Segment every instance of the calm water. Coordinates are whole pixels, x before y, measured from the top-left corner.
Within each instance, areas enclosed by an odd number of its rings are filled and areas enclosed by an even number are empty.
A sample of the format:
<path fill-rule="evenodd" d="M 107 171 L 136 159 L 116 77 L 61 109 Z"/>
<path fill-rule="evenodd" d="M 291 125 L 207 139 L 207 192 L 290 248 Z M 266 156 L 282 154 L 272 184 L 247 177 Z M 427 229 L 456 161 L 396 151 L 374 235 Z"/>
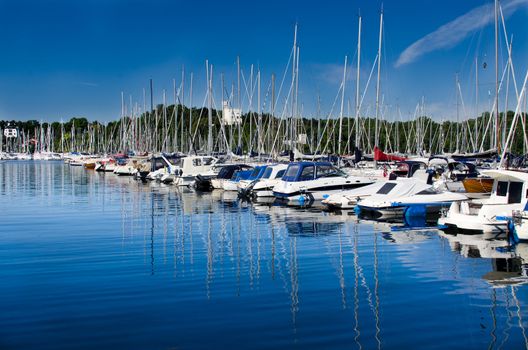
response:
<path fill-rule="evenodd" d="M 98 349 L 329 348 L 465 348 L 526 348 L 528 333 L 528 286 L 518 273 L 528 262 L 528 247 L 521 245 L 511 250 L 477 236 L 444 236 L 435 231 L 392 231 L 389 225 L 357 221 L 355 217 L 292 208 L 241 203 L 229 193 L 200 194 L 154 183 L 142 184 L 131 179 L 90 172 L 58 163 L 0 162 L 0 349 Z"/>

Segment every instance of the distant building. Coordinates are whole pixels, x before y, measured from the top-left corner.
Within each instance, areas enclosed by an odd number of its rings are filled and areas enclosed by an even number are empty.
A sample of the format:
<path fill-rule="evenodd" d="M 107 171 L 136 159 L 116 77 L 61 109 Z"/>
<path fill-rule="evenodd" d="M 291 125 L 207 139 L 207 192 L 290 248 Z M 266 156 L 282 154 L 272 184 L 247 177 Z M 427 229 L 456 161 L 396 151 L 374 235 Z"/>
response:
<path fill-rule="evenodd" d="M 225 125 L 228 125 L 239 124 L 242 122 L 241 115 L 241 109 L 235 108 L 230 107 L 227 101 L 223 101 L 223 121 Z"/>

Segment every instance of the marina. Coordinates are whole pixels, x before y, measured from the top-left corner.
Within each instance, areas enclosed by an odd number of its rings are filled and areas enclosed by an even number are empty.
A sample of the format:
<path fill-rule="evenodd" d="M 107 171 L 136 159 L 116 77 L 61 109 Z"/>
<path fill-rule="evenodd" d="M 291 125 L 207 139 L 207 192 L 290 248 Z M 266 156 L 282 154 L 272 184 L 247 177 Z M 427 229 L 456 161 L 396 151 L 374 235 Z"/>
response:
<path fill-rule="evenodd" d="M 484 0 L 388 3 L 327 1 L 323 5 L 300 1 L 241 2 L 237 0 L 205 2 L 167 1 L 43 2 L 7 0 L 0 12 L 5 52 L 0 59 L 0 144 L 0 349 L 483 349 L 528 349 L 528 33 L 525 29 L 528 0 Z"/>
<path fill-rule="evenodd" d="M 156 182 L 141 182 L 131 178 L 70 166 L 60 162 L 30 161 L 8 161 L 0 165 L 0 193 L 2 204 L 2 219 L 0 264 L 2 273 L 0 336 L 3 348 L 98 348 L 108 346 L 131 349 L 237 347 L 250 343 L 253 348 L 314 348 L 323 347 L 384 348 L 447 346 L 457 348 L 508 347 L 522 348 L 528 344 L 526 327 L 527 279 L 522 271 L 527 268 L 528 250 L 526 242 L 510 248 L 507 242 L 479 235 L 445 234 L 433 227 L 418 230 L 406 229 L 404 225 L 362 220 L 354 216 L 279 205 L 262 205 L 240 200 L 230 191 L 198 192 L 194 190 Z"/>

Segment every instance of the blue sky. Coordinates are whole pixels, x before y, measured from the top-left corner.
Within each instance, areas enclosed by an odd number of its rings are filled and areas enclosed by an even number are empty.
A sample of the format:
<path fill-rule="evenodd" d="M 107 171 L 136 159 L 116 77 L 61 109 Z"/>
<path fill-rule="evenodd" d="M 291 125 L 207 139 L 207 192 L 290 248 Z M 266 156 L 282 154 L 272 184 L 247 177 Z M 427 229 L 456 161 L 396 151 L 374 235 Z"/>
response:
<path fill-rule="evenodd" d="M 95 0 L 87 1 L 14 1 L 0 0 L 0 119 L 20 119 L 57 120 L 80 116 L 102 121 L 119 118 L 121 92 L 142 104 L 142 96 L 150 78 L 154 79 L 155 101 L 161 102 L 162 89 L 166 89 L 172 103 L 172 78 L 180 84 L 182 65 L 187 72 L 186 97 L 188 101 L 189 72 L 194 72 L 193 105 L 202 105 L 205 91 L 205 59 L 214 65 L 215 101 L 220 106 L 220 73 L 224 73 L 227 87 L 236 81 L 236 56 L 240 55 L 244 76 L 249 80 L 250 64 L 261 69 L 263 102 L 268 88 L 271 74 L 275 73 L 280 81 L 288 61 L 293 39 L 293 26 L 297 22 L 299 26 L 300 66 L 299 98 L 304 116 L 314 115 L 317 109 L 317 95 L 321 97 L 321 114 L 326 115 L 330 112 L 341 82 L 344 56 L 349 55 L 349 73 L 346 98 L 354 106 L 357 33 L 357 15 L 360 10 L 363 20 L 361 83 L 363 89 L 376 55 L 381 2 L 363 0 L 359 1 L 176 1 Z M 439 1 L 427 0 L 384 1 L 385 26 L 382 60 L 382 90 L 388 119 L 396 118 L 398 106 L 404 118 L 412 114 L 417 103 L 424 97 L 426 110 L 436 118 L 453 118 L 455 106 L 455 74 L 459 73 L 467 114 L 475 109 L 474 60 L 479 57 L 481 109 L 488 105 L 488 91 L 494 87 L 494 62 L 493 25 L 485 23 L 472 29 L 449 27 L 414 50 L 404 64 L 398 64 L 400 56 L 409 46 L 458 18 L 486 4 L 491 11 L 492 0 Z M 506 22 L 508 35 L 513 35 L 513 60 L 519 86 L 526 72 L 528 59 L 528 32 L 523 26 L 528 17 L 528 0 L 502 0 L 503 7 L 509 6 Z M 374 105 L 375 79 L 366 94 L 363 113 L 371 112 Z M 507 57 L 504 46 L 501 52 L 501 67 Z M 417 51 L 426 53 L 414 57 Z M 278 101 L 280 108 L 284 95 Z"/>

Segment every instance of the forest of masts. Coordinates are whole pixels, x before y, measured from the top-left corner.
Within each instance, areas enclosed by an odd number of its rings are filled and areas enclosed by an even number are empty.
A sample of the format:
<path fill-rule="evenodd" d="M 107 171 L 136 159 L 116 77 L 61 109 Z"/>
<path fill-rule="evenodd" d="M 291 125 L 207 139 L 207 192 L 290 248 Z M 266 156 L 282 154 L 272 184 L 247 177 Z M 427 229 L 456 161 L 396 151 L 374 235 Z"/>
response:
<path fill-rule="evenodd" d="M 386 152 L 418 155 L 480 152 L 492 149 L 502 150 L 506 146 L 515 154 L 526 154 L 528 141 L 526 130 L 526 77 L 521 88 L 517 86 L 511 54 L 511 41 L 506 40 L 508 58 L 499 80 L 498 53 L 498 17 L 503 15 L 496 0 L 496 70 L 495 95 L 493 103 L 489 102 L 489 111 L 478 115 L 469 115 L 462 96 L 462 88 L 456 75 L 456 114 L 447 119 L 433 120 L 428 114 L 424 98 L 417 104 L 413 114 L 404 119 L 399 109 L 384 103 L 380 79 L 383 31 L 383 11 L 380 16 L 378 52 L 368 75 L 361 86 L 360 68 L 361 46 L 361 16 L 358 22 L 357 58 L 355 95 L 352 104 L 345 94 L 349 59 L 345 56 L 342 80 L 330 111 L 324 117 L 320 112 L 320 97 L 316 114 L 310 118 L 302 117 L 302 104 L 298 99 L 300 47 L 297 43 L 297 24 L 288 63 L 280 80 L 273 74 L 263 89 L 260 70 L 251 65 L 249 77 L 245 76 L 237 57 L 237 73 L 233 83 L 226 86 L 224 74 L 220 74 L 220 79 L 213 81 L 213 65 L 205 61 L 206 87 L 202 107 L 193 107 L 193 72 L 187 78 L 183 67 L 179 84 L 173 79 L 172 94 L 163 89 L 160 104 L 154 104 L 154 86 L 151 78 L 148 89 L 143 89 L 142 102 L 135 102 L 121 93 L 121 115 L 119 120 L 106 123 L 89 122 L 84 118 L 73 118 L 67 122 L 41 123 L 36 121 L 20 122 L 0 121 L 0 128 L 18 128 L 18 138 L 5 139 L 0 131 L 0 151 L 23 152 L 81 152 L 108 154 L 133 151 L 139 153 L 178 152 L 188 154 L 201 154 L 230 153 L 275 156 L 284 151 L 296 149 L 304 154 L 352 154 L 356 146 L 365 153 L 372 153 L 375 146 Z M 375 71 L 378 75 L 375 84 L 375 100 L 367 107 L 364 102 Z M 478 59 L 475 59 L 475 110 L 478 110 Z M 517 101 L 507 102 L 512 84 Z M 215 100 L 214 86 L 221 91 Z M 508 104 L 515 107 L 515 112 L 509 111 Z M 507 38 L 503 20 L 504 34 Z"/>

